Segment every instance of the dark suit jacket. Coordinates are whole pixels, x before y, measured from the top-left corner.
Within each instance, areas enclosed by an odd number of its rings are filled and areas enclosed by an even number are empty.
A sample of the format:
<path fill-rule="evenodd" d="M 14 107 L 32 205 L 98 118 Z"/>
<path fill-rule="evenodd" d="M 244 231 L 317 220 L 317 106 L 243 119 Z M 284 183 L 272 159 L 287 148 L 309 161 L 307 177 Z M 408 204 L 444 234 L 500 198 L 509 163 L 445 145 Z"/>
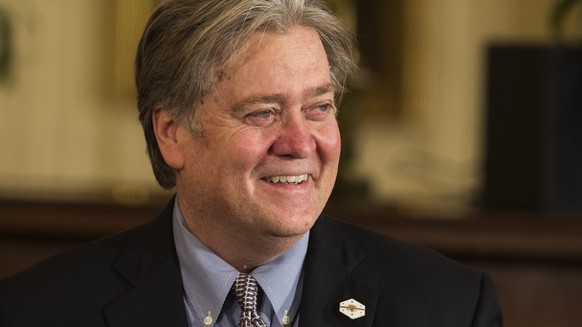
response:
<path fill-rule="evenodd" d="M 305 265 L 304 283 L 300 311 L 300 326 L 409 326 L 414 327 L 501 326 L 501 315 L 491 281 L 486 275 L 454 262 L 432 251 L 371 233 L 322 216 L 312 229 Z M 85 245 L 49 259 L 24 272 L 0 282 L 0 327 L 86 327 L 99 326 L 120 327 L 143 326 L 160 327 L 187 326 L 179 264 L 174 246 L 171 224 L 172 204 L 159 217 L 150 223 L 126 232 Z M 366 317 L 352 320 L 339 313 L 339 303 L 352 298 L 366 305 Z"/>

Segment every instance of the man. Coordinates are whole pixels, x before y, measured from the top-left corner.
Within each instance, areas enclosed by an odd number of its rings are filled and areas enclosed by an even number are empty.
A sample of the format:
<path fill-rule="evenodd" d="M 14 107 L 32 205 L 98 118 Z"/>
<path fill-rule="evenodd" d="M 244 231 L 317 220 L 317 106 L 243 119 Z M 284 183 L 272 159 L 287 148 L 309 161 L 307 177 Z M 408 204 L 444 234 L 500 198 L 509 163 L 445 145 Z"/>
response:
<path fill-rule="evenodd" d="M 86 245 L 55 257 L 0 283 L 0 325 L 4 327 L 45 326 L 476 326 L 501 326 L 501 315 L 489 277 L 424 249 L 348 226 L 321 215 L 335 182 L 340 152 L 340 136 L 336 119 L 336 103 L 353 68 L 350 56 L 350 37 L 343 26 L 319 0 L 170 0 L 160 4 L 148 22 L 136 57 L 136 77 L 140 115 L 155 176 L 163 187 L 176 189 L 176 197 L 159 217 L 145 226 Z"/>

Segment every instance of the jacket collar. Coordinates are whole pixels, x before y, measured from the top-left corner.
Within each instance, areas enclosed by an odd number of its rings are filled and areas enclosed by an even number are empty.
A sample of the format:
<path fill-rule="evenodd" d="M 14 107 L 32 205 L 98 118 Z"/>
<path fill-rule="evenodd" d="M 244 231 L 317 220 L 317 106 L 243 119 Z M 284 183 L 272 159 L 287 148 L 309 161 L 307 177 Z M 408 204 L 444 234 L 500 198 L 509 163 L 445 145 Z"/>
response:
<path fill-rule="evenodd" d="M 299 320 L 301 326 L 371 326 L 379 297 L 376 281 L 366 280 L 358 275 L 358 267 L 365 258 L 365 254 L 341 225 L 322 215 L 312 229 L 309 246 L 305 263 L 305 275 Z M 353 299 L 365 305 L 365 316 L 353 320 L 338 311 L 341 302 L 349 299 Z"/>
<path fill-rule="evenodd" d="M 123 278 L 126 285 L 126 292 L 122 293 L 117 299 L 104 308 L 104 313 L 110 327 L 123 327 L 137 325 L 146 327 L 169 326 L 187 326 L 186 315 L 183 300 L 183 290 L 181 277 L 173 239 L 172 227 L 172 213 L 174 201 L 170 201 L 164 212 L 153 221 L 133 231 L 120 247 L 125 248 L 112 268 Z"/>

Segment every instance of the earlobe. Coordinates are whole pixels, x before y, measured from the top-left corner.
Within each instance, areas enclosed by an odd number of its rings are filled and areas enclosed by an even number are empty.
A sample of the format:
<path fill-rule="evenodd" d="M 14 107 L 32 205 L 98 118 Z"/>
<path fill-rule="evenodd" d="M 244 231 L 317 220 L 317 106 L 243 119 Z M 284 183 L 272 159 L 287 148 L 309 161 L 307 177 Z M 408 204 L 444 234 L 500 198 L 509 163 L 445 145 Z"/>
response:
<path fill-rule="evenodd" d="M 160 107 L 156 107 L 152 114 L 153 127 L 158 146 L 166 164 L 175 170 L 181 170 L 184 166 L 184 157 L 181 149 L 179 135 L 178 131 L 181 125 L 173 119 L 169 113 Z"/>

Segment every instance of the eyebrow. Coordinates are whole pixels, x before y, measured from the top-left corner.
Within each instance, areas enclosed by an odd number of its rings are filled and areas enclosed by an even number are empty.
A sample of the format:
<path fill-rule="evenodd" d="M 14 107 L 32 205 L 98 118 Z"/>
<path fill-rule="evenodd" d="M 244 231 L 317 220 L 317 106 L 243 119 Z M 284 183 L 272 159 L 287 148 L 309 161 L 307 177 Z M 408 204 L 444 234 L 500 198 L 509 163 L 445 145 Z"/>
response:
<path fill-rule="evenodd" d="M 310 97 L 314 97 L 333 92 L 335 93 L 336 89 L 336 87 L 331 83 L 330 83 L 308 90 L 303 94 L 306 98 Z"/>
<path fill-rule="evenodd" d="M 235 103 L 232 107 L 234 112 L 243 111 L 247 106 L 256 104 L 267 103 L 276 103 L 284 105 L 287 101 L 287 97 L 282 94 L 272 94 L 270 95 L 261 96 L 255 97 L 251 97 L 247 98 Z M 309 89 L 304 92 L 304 98 L 310 98 L 315 97 L 332 92 L 336 92 L 336 87 L 331 83 L 330 83 L 310 89 Z"/>

